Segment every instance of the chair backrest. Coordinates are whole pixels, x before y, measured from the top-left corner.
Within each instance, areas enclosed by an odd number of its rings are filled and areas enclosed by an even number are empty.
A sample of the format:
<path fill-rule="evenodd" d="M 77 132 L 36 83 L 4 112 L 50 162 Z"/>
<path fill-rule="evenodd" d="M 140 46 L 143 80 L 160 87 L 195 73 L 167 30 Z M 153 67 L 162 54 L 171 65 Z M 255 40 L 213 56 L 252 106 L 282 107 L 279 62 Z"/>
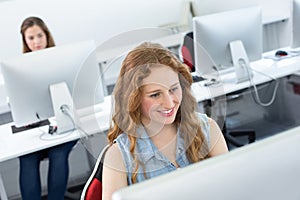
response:
<path fill-rule="evenodd" d="M 189 66 L 191 72 L 194 72 L 195 70 L 195 66 L 194 49 L 193 36 L 193 32 L 189 32 L 184 36 L 183 43 L 181 47 L 181 50 L 182 60 L 185 64 Z"/>
<path fill-rule="evenodd" d="M 83 190 L 81 194 L 81 200 L 101 200 L 102 198 L 102 177 L 103 163 L 105 155 L 106 152 L 109 146 L 107 144 L 101 152 L 97 160 L 94 168 L 93 171 L 85 185 Z"/>

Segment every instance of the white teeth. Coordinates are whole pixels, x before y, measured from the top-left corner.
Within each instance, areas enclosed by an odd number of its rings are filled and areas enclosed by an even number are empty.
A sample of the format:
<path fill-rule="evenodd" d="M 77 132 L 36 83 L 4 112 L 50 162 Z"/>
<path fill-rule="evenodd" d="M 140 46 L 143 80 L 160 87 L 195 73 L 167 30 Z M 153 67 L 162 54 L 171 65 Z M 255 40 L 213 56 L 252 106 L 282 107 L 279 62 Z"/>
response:
<path fill-rule="evenodd" d="M 165 111 L 161 111 L 162 113 L 167 114 L 168 114 L 172 112 L 172 109 Z"/>

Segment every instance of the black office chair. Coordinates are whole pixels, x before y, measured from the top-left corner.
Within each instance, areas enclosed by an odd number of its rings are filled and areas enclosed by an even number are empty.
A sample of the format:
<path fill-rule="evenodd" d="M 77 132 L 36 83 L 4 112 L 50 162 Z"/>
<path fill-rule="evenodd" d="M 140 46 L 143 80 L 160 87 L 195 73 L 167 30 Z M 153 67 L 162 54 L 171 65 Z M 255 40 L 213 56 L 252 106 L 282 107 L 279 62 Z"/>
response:
<path fill-rule="evenodd" d="M 247 144 L 249 144 L 255 142 L 256 138 L 256 135 L 254 130 L 250 129 L 237 129 L 229 130 L 226 128 L 226 124 L 225 123 L 222 131 L 228 147 L 229 149 L 230 150 L 234 148 L 235 147 L 241 147 Z M 242 137 L 247 137 L 248 142 L 244 142 L 242 141 Z"/>
<path fill-rule="evenodd" d="M 239 114 L 239 111 L 234 111 L 236 112 L 227 113 L 226 115 L 227 121 L 224 118 L 224 126 L 222 127 L 222 131 L 225 139 L 227 143 L 229 150 L 233 149 L 237 147 L 241 147 L 247 144 L 249 144 L 255 142 L 256 138 L 256 134 L 254 130 L 254 129 L 237 128 L 229 129 L 227 126 L 226 121 L 227 123 L 229 118 Z M 226 101 L 233 101 L 240 97 L 240 95 L 236 95 L 235 93 L 232 93 L 226 96 Z"/>

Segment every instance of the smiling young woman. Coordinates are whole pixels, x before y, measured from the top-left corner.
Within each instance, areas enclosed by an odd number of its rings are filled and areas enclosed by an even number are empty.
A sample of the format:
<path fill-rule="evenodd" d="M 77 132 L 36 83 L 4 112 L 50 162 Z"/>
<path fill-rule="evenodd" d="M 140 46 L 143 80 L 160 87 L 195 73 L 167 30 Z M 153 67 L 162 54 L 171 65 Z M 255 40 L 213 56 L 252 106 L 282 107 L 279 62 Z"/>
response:
<path fill-rule="evenodd" d="M 124 61 L 113 93 L 114 105 L 114 110 L 111 128 L 108 134 L 108 139 L 111 145 L 108 150 L 105 157 L 103 171 L 103 199 L 110 199 L 113 192 L 123 187 L 154 177 L 164 174 L 210 157 L 224 153 L 228 151 L 223 135 L 215 121 L 203 114 L 196 112 L 197 104 L 195 99 L 192 95 L 191 90 L 192 78 L 187 66 L 179 61 L 169 50 L 158 44 L 150 43 L 143 43 L 128 53 Z"/>

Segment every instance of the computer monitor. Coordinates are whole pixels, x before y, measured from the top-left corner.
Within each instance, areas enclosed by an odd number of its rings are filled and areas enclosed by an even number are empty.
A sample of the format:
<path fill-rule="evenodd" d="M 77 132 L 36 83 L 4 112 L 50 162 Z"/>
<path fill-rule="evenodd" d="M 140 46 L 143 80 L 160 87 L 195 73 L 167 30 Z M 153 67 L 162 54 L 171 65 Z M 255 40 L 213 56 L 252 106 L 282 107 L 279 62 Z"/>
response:
<path fill-rule="evenodd" d="M 300 50 L 300 0 L 295 0 L 293 1 L 292 12 L 292 33 L 291 48 Z"/>
<path fill-rule="evenodd" d="M 152 199 L 161 200 L 170 199 L 174 200 L 191 199 L 201 199 L 218 200 L 222 199 L 239 200 L 267 199 L 278 200 L 284 199 L 295 200 L 299 199 L 300 195 L 299 185 L 300 169 L 300 157 L 298 152 L 300 151 L 300 128 L 298 127 L 268 138 L 256 142 L 241 148 L 236 149 L 220 156 L 214 157 L 172 172 L 145 181 L 117 191 L 113 194 L 113 200 L 128 200 L 141 199 L 145 200 Z"/>
<path fill-rule="evenodd" d="M 244 8 L 221 12 L 197 17 L 193 18 L 194 42 L 196 72 L 200 75 L 205 76 L 206 74 L 210 74 L 216 70 L 221 71 L 228 68 L 232 68 L 236 70 L 238 82 L 250 79 L 248 71 L 249 61 L 261 60 L 263 49 L 263 44 L 262 39 L 263 35 L 262 30 L 262 12 L 259 6 Z"/>
<path fill-rule="evenodd" d="M 74 124 L 75 118 L 71 121 L 70 117 L 76 117 L 76 110 L 87 108 L 104 101 L 102 84 L 100 72 L 96 57 L 95 51 L 96 47 L 94 41 L 91 40 L 53 47 L 37 51 L 24 54 L 10 59 L 2 60 L 1 63 L 2 72 L 8 97 L 14 123 L 16 127 L 26 126 L 49 118 L 55 115 L 57 123 L 58 133 L 62 133 L 74 128 Z"/>

